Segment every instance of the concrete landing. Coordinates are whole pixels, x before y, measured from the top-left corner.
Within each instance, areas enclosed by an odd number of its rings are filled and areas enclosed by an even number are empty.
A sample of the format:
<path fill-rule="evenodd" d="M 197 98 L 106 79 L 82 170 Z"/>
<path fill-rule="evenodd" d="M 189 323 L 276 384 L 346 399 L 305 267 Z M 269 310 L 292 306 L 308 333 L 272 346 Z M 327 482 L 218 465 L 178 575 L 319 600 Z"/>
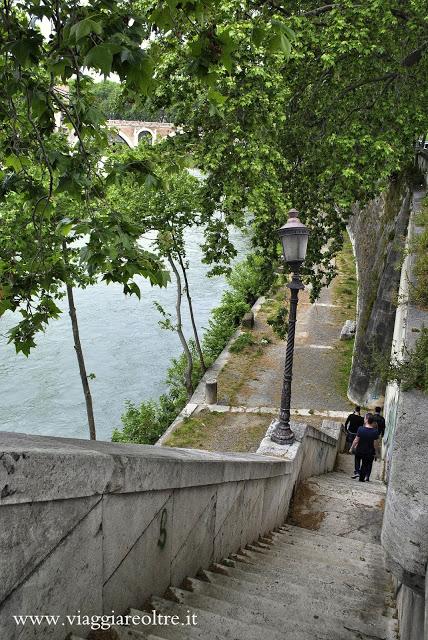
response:
<path fill-rule="evenodd" d="M 339 458 L 336 472 L 311 478 L 298 488 L 290 513 L 289 522 L 297 526 L 317 531 L 325 535 L 334 535 L 376 544 L 380 544 L 380 538 L 386 490 L 384 484 L 378 479 L 380 467 L 379 463 L 375 463 L 370 482 L 361 483 L 356 479 L 352 479 L 354 457 L 343 453 Z"/>

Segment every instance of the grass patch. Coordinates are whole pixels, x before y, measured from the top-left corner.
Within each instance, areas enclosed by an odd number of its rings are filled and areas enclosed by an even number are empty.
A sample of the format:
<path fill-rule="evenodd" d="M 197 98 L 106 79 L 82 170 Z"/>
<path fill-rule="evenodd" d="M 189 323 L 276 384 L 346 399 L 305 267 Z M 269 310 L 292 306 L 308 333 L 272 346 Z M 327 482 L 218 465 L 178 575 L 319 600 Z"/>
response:
<path fill-rule="evenodd" d="M 335 303 L 339 305 L 343 308 L 343 313 L 347 318 L 355 316 L 357 297 L 357 290 L 358 286 L 357 281 L 355 260 L 351 242 L 348 235 L 346 235 L 342 249 L 336 258 L 336 265 L 338 273 L 333 284 L 333 295 Z M 351 309 L 352 315 L 347 311 Z"/>
<path fill-rule="evenodd" d="M 356 265 L 351 242 L 347 233 L 345 234 L 343 247 L 336 259 L 336 265 L 338 273 L 333 284 L 333 297 L 334 303 L 338 305 L 337 314 L 339 320 L 343 322 L 348 319 L 354 319 L 356 315 L 357 294 L 358 286 L 356 272 Z M 354 339 L 350 340 L 338 341 L 336 349 L 337 363 L 334 371 L 335 385 L 337 392 L 346 400 L 351 371 L 353 351 L 354 347 Z"/>
<path fill-rule="evenodd" d="M 411 291 L 411 300 L 417 305 L 426 308 L 428 307 L 428 202 L 425 198 L 421 212 L 417 215 L 415 221 L 418 226 L 422 226 L 424 229 L 413 241 L 410 248 L 415 257 L 413 271 L 416 281 Z"/>
<path fill-rule="evenodd" d="M 234 358 L 229 361 L 223 369 L 218 377 L 220 402 L 227 405 L 235 405 L 237 396 L 242 387 L 250 380 L 253 379 L 257 372 L 257 361 L 263 353 L 263 348 L 259 346 L 254 345 L 251 349 L 247 349 L 243 352 L 239 354 L 234 354 Z"/>
<path fill-rule="evenodd" d="M 237 442 L 237 451 L 248 452 L 256 452 L 261 442 L 265 435 L 270 422 L 269 423 L 270 417 L 266 416 L 261 418 L 261 422 L 255 425 L 249 426 L 246 431 L 241 433 Z"/>
<path fill-rule="evenodd" d="M 255 344 L 254 339 L 251 334 L 244 332 L 236 338 L 234 342 L 230 345 L 230 352 L 235 353 L 240 353 L 247 347 Z"/>
<path fill-rule="evenodd" d="M 352 360 L 354 345 L 354 339 L 338 342 L 337 349 L 337 364 L 334 371 L 336 388 L 337 390 L 343 398 L 347 398 L 348 387 L 352 364 Z"/>
<path fill-rule="evenodd" d="M 167 441 L 166 445 L 172 447 L 203 449 L 211 451 L 236 452 L 255 452 L 265 434 L 270 422 L 270 416 L 256 414 L 213 412 L 206 410 L 184 420 Z"/>
<path fill-rule="evenodd" d="M 171 435 L 165 443 L 165 446 L 187 448 L 204 448 L 210 429 L 214 427 L 218 421 L 218 416 L 223 415 L 219 412 L 206 412 L 194 417 L 186 417 L 181 424 Z"/>

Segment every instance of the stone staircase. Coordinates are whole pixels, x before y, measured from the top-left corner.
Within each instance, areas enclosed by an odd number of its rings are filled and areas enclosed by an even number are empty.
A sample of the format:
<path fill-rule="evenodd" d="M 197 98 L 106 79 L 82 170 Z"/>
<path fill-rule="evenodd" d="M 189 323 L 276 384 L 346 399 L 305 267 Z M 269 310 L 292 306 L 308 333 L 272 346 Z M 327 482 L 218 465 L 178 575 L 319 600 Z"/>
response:
<path fill-rule="evenodd" d="M 116 640 L 392 640 L 398 637 L 395 609 L 390 576 L 384 566 L 383 553 L 379 540 L 385 490 L 384 485 L 376 477 L 368 484 L 351 479 L 352 456 L 341 455 L 336 472 L 308 479 L 297 491 L 287 523 L 281 528 L 198 574 L 197 578 L 187 578 L 180 588 L 170 587 L 164 597 L 152 597 L 145 610 L 178 617 L 178 626 L 145 625 L 112 627 L 108 632 L 96 632 L 89 638 Z M 189 614 L 196 614 L 196 625 L 187 625 Z M 143 616 L 145 612 L 130 609 L 129 615 Z"/>

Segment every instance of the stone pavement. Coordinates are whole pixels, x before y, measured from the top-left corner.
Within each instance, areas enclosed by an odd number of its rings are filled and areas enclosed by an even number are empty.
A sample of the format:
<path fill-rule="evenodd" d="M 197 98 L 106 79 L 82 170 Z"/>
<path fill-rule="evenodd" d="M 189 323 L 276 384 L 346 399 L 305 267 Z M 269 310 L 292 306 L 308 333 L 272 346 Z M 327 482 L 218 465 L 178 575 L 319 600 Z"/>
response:
<path fill-rule="evenodd" d="M 338 392 L 335 377 L 335 370 L 338 360 L 336 348 L 339 339 L 342 323 L 338 316 L 336 307 L 333 303 L 331 287 L 322 290 L 319 300 L 312 305 L 309 301 L 309 295 L 306 290 L 300 294 L 297 320 L 292 389 L 292 409 L 325 413 L 330 410 L 346 413 L 350 406 L 348 401 Z M 234 404 L 249 407 L 279 407 L 285 355 L 285 341 L 274 341 L 264 349 L 261 357 L 257 361 L 255 375 L 243 384 L 236 395 Z M 262 330 L 260 317 L 256 318 L 255 330 Z"/>

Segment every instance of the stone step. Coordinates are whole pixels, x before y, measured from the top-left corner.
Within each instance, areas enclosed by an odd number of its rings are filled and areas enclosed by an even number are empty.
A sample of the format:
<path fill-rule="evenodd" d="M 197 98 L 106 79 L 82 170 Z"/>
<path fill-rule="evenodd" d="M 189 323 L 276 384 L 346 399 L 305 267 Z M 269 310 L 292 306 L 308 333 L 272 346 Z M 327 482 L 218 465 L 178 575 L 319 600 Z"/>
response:
<path fill-rule="evenodd" d="M 320 542 L 327 541 L 332 544 L 340 544 L 341 548 L 351 550 L 357 547 L 358 548 L 365 547 L 373 551 L 378 551 L 383 556 L 382 548 L 379 543 L 373 543 L 369 541 L 357 541 L 340 535 L 328 534 L 314 530 L 300 527 L 286 523 L 274 532 L 275 537 L 277 535 L 291 536 L 295 539 L 306 540 L 319 540 Z"/>
<path fill-rule="evenodd" d="M 335 472 L 341 472 L 346 474 L 351 475 L 354 468 L 354 455 L 344 454 L 338 454 L 336 461 Z M 379 461 L 375 461 L 373 465 L 372 474 L 372 480 L 380 480 L 381 478 L 383 464 Z"/>
<path fill-rule="evenodd" d="M 359 564 L 360 562 L 385 568 L 385 562 L 382 554 L 373 553 L 371 550 L 363 547 L 360 548 L 356 547 L 351 550 L 342 548 L 336 544 L 331 546 L 325 542 L 318 543 L 312 540 L 289 538 L 283 536 L 283 540 L 275 536 L 275 541 L 272 550 L 292 550 L 296 558 L 301 554 L 305 557 L 316 554 L 326 562 L 328 561 L 334 563 L 344 562 L 351 566 L 356 562 Z"/>
<path fill-rule="evenodd" d="M 339 501 L 317 494 L 298 505 L 292 508 L 289 519 L 293 524 L 303 528 L 312 529 L 324 534 L 342 536 L 353 540 L 368 541 L 376 544 L 380 543 L 380 534 L 382 523 L 382 505 L 378 503 L 368 506 L 357 503 L 353 508 L 351 504 L 342 503 L 346 506 L 343 508 Z"/>
<path fill-rule="evenodd" d="M 318 547 L 299 547 L 290 542 L 276 542 L 270 549 L 260 548 L 253 545 L 245 550 L 260 553 L 265 557 L 277 557 L 295 559 L 299 560 L 303 558 L 307 560 L 312 560 L 329 566 L 334 565 L 346 567 L 350 570 L 355 569 L 367 570 L 371 573 L 374 566 L 377 573 L 388 573 L 383 563 L 377 556 L 375 559 L 369 557 L 367 558 L 358 552 L 351 556 L 347 553 L 341 553 L 328 549 L 321 549 Z"/>
<path fill-rule="evenodd" d="M 237 605 L 243 608 L 248 607 L 253 613 L 276 621 L 281 625 L 281 620 L 300 620 L 310 611 L 309 621 L 318 620 L 317 625 L 321 624 L 324 630 L 328 627 L 336 629 L 339 620 L 345 621 L 347 627 L 356 628 L 367 634 L 381 635 L 395 624 L 391 624 L 391 617 L 383 616 L 382 612 L 373 608 L 370 613 L 366 612 L 362 613 L 360 609 L 351 610 L 344 606 L 342 599 L 334 603 L 330 603 L 326 598 L 316 601 L 307 598 L 303 602 L 286 595 L 285 589 L 287 585 L 283 584 L 284 590 L 280 597 L 272 597 L 271 593 L 260 591 L 254 595 L 246 584 L 244 589 L 235 588 L 230 578 L 230 584 L 220 585 L 189 577 L 185 582 L 185 589 L 193 593 L 198 594 Z"/>
<path fill-rule="evenodd" d="M 352 484 L 345 484 L 339 485 L 336 483 L 332 484 L 328 483 L 320 485 L 317 481 L 311 480 L 307 485 L 310 489 L 312 494 L 311 497 L 322 496 L 342 501 L 342 504 L 350 499 L 363 505 L 379 505 L 379 503 L 384 497 L 384 495 L 376 492 L 364 492 L 359 489 L 360 485 L 356 485 L 356 481 Z"/>
<path fill-rule="evenodd" d="M 171 625 L 160 626 L 156 625 L 119 626 L 113 624 L 105 640 L 153 640 L 157 639 L 166 640 L 189 640 L 189 635 L 185 633 L 182 629 Z M 133 610 L 135 615 L 143 615 L 148 612 Z"/>
<path fill-rule="evenodd" d="M 176 625 L 169 624 L 167 625 L 159 625 L 157 624 L 141 626 L 130 626 L 131 629 L 135 629 L 137 630 L 142 629 L 145 634 L 150 634 L 157 635 L 163 639 L 168 640 L 171 638 L 174 640 L 186 640 L 189 638 L 188 629 L 189 629 L 187 615 L 188 612 L 183 610 L 182 614 L 180 617 L 180 624 Z M 141 617 L 147 614 L 148 612 L 130 608 L 129 613 L 132 615 L 136 615 Z"/>
<path fill-rule="evenodd" d="M 332 472 L 331 477 L 321 476 L 312 477 L 305 481 L 308 483 L 315 483 L 320 486 L 326 486 L 348 488 L 352 488 L 356 491 L 363 493 L 374 493 L 382 495 L 386 495 L 386 488 L 384 484 L 379 481 L 371 481 L 361 482 L 357 479 L 342 473 L 334 474 Z"/>
<path fill-rule="evenodd" d="M 353 579 L 349 574 L 337 575 L 332 575 L 325 569 L 322 571 L 311 571 L 309 566 L 303 567 L 292 565 L 283 564 L 279 566 L 274 565 L 249 563 L 245 560 L 235 562 L 235 566 L 242 571 L 270 577 L 274 576 L 279 580 L 285 579 L 298 585 L 310 585 L 316 587 L 318 591 L 323 589 L 325 585 L 336 585 L 336 587 L 362 589 L 371 595 L 375 596 L 379 595 L 384 596 L 385 591 L 390 591 L 390 585 L 371 584 L 365 578 L 362 583 L 360 579 Z"/>
<path fill-rule="evenodd" d="M 303 529 L 296 527 L 299 532 L 297 533 L 291 530 L 283 530 L 271 534 L 271 540 L 270 544 L 278 545 L 291 545 L 298 549 L 304 548 L 317 549 L 320 554 L 329 553 L 339 556 L 350 556 L 355 555 L 364 557 L 368 561 L 383 563 L 384 554 L 380 545 L 377 545 L 355 540 L 351 540 L 345 537 L 324 535 L 315 531 Z M 268 537 L 261 540 L 269 541 Z M 309 535 L 314 532 L 316 535 Z"/>
<path fill-rule="evenodd" d="M 391 628 L 386 630 L 378 626 L 368 625 L 357 621 L 357 625 L 353 628 L 353 620 L 340 621 L 310 614 L 302 608 L 293 611 L 285 604 L 280 605 L 277 603 L 259 599 L 249 596 L 245 604 L 245 598 L 233 598 L 232 591 L 227 592 L 224 597 L 220 599 L 203 594 L 190 592 L 182 589 L 172 588 L 170 594 L 192 611 L 197 609 L 216 614 L 235 622 L 242 637 L 244 637 L 239 626 L 243 623 L 258 626 L 265 638 L 273 632 L 284 634 L 284 629 L 288 625 L 295 631 L 308 635 L 313 633 L 316 638 L 328 638 L 328 640 L 357 640 L 357 638 L 379 638 L 379 640 L 386 640 L 392 637 L 394 622 L 389 620 Z"/>
<path fill-rule="evenodd" d="M 306 491 L 311 494 L 310 497 L 314 495 L 324 495 L 329 497 L 332 496 L 343 501 L 351 496 L 356 500 L 361 500 L 363 504 L 365 503 L 371 498 L 372 503 L 381 506 L 386 494 L 382 491 L 365 491 L 360 488 L 370 483 L 364 483 L 363 485 L 357 480 L 349 479 L 349 483 L 345 482 L 340 484 L 335 481 L 329 481 L 324 483 L 320 483 L 317 481 L 308 480 L 305 485 Z"/>
<path fill-rule="evenodd" d="M 361 613 L 364 617 L 365 613 L 371 614 L 374 608 L 387 617 L 394 617 L 395 609 L 385 604 L 385 595 L 381 593 L 376 595 L 370 594 L 359 588 L 353 588 L 348 585 L 324 584 L 321 590 L 317 585 L 301 585 L 293 583 L 288 579 L 286 583 L 274 576 L 242 571 L 237 567 L 226 567 L 222 565 L 214 565 L 212 571 L 201 571 L 201 578 L 207 581 L 222 586 L 236 589 L 244 593 L 248 592 L 254 595 L 265 595 L 272 599 L 286 600 L 292 603 L 301 603 L 306 610 L 312 610 L 312 606 L 317 607 L 319 602 L 327 612 L 340 610 L 339 601 L 343 607 L 351 612 Z"/>
<path fill-rule="evenodd" d="M 191 639 L 206 640 L 267 640 L 266 629 L 260 626 L 249 624 L 245 621 L 238 621 L 222 615 L 218 612 L 209 611 L 196 607 L 192 607 L 191 612 L 196 614 L 197 618 L 197 626 L 185 630 Z M 182 615 L 188 611 L 189 607 L 163 598 L 156 597 L 152 597 L 151 601 L 151 605 L 155 610 L 164 614 L 173 615 Z M 284 633 L 279 633 L 272 630 L 269 634 L 269 640 L 308 640 L 306 637 L 291 630 Z M 312 640 L 318 640 L 317 635 Z"/>
<path fill-rule="evenodd" d="M 231 555 L 231 558 L 243 562 L 248 562 L 254 565 L 267 568 L 274 567 L 279 569 L 299 571 L 303 574 L 325 575 L 332 579 L 338 578 L 346 580 L 351 584 L 370 583 L 372 587 L 384 590 L 389 583 L 389 576 L 383 570 L 381 576 L 373 566 L 365 566 L 365 562 L 358 567 L 349 567 L 342 564 L 336 565 L 325 563 L 315 555 L 311 558 L 301 557 L 294 554 L 277 554 L 257 553 L 246 550 L 241 553 Z"/>
<path fill-rule="evenodd" d="M 361 482 L 357 479 L 353 479 L 349 476 L 341 472 L 333 472 L 320 476 L 313 476 L 304 482 L 317 482 L 321 486 L 335 486 L 337 483 L 337 486 L 343 485 L 344 486 L 353 486 L 356 490 L 364 492 L 370 492 L 382 494 L 386 494 L 386 486 L 380 480 L 371 480 L 368 482 Z"/>

